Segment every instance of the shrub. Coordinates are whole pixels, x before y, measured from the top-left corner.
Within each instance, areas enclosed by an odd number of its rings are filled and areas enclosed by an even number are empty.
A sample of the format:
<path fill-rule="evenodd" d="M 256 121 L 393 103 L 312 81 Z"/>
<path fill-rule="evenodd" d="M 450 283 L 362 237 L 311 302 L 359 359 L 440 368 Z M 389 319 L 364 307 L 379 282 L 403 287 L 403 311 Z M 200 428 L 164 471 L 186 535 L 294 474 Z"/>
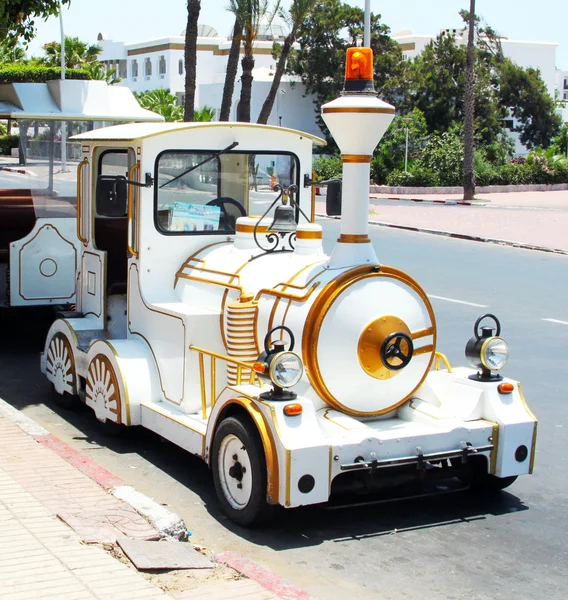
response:
<path fill-rule="evenodd" d="M 0 154 L 9 155 L 11 154 L 11 148 L 18 148 L 19 144 L 19 135 L 2 135 L 0 138 Z"/>
<path fill-rule="evenodd" d="M 330 156 L 318 156 L 313 162 L 313 168 L 316 173 L 316 180 L 318 181 L 327 180 L 331 178 L 342 176 L 343 163 L 340 155 L 334 155 Z"/>
<path fill-rule="evenodd" d="M 433 136 L 428 142 L 416 166 L 420 167 L 437 174 L 440 186 L 460 186 L 463 182 L 463 144 L 460 126 L 455 126 L 438 136 Z"/>
<path fill-rule="evenodd" d="M 440 185 L 438 174 L 422 166 L 415 166 L 412 172 L 405 173 L 403 170 L 393 170 L 387 177 L 387 185 L 395 187 L 435 187 Z"/>
<path fill-rule="evenodd" d="M 14 64 L 4 64 L 0 65 L 0 83 L 43 83 L 52 80 L 61 79 L 61 69 L 57 67 L 49 67 L 16 63 Z M 91 78 L 88 72 L 80 69 L 66 69 L 65 74 L 68 79 L 90 80 Z"/>

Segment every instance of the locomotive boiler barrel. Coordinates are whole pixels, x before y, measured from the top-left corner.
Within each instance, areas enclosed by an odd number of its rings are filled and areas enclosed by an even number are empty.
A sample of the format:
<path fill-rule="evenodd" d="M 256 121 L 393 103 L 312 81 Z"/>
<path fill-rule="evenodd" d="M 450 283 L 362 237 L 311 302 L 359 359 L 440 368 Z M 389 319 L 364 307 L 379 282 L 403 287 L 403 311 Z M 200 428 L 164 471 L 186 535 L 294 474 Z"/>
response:
<path fill-rule="evenodd" d="M 422 383 L 431 366 L 436 346 L 436 329 L 434 313 L 426 294 L 409 276 L 402 272 L 388 267 L 369 267 L 365 266 L 349 270 L 329 281 L 321 287 L 307 314 L 290 309 L 286 323 L 302 336 L 302 357 L 311 386 L 328 405 L 352 416 L 377 416 L 391 411 L 406 401 Z"/>

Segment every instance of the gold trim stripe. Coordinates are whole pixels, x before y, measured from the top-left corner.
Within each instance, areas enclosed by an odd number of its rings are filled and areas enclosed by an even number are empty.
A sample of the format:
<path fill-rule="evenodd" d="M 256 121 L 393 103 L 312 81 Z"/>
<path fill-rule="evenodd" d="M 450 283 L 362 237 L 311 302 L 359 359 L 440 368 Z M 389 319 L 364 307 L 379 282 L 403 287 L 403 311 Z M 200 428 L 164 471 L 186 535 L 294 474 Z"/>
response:
<path fill-rule="evenodd" d="M 370 243 L 370 240 L 367 234 L 341 234 L 337 241 L 339 243 Z"/>
<path fill-rule="evenodd" d="M 322 110 L 323 113 L 363 113 L 386 114 L 395 114 L 395 108 L 379 107 L 324 107 Z"/>
<path fill-rule="evenodd" d="M 297 230 L 296 235 L 297 239 L 306 240 L 312 240 L 316 239 L 317 240 L 322 239 L 322 231 L 309 231 Z"/>
<path fill-rule="evenodd" d="M 236 223 L 236 233 L 247 233 L 251 234 L 254 232 L 255 226 L 253 225 L 244 224 Z M 257 233 L 264 233 L 268 231 L 268 226 L 264 225 L 262 226 L 258 226 Z"/>
<path fill-rule="evenodd" d="M 372 155 L 365 155 L 345 154 L 341 155 L 343 163 L 370 163 L 372 159 Z"/>

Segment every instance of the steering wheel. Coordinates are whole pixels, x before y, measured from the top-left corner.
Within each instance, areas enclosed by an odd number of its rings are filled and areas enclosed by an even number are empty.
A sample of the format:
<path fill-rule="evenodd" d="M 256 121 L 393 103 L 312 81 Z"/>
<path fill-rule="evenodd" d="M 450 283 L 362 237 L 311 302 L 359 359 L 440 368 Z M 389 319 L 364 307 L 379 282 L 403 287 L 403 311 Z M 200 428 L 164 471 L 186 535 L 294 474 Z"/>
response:
<path fill-rule="evenodd" d="M 406 333 L 400 332 L 396 332 L 389 335 L 382 343 L 380 351 L 380 357 L 383 364 L 387 369 L 395 371 L 402 369 L 408 365 L 413 355 L 414 349 L 412 339 Z"/>
<path fill-rule="evenodd" d="M 208 202 L 205 206 L 215 206 L 221 208 L 222 219 L 219 224 L 219 230 L 231 231 L 234 232 L 236 225 L 236 219 L 241 216 L 246 216 L 246 211 L 242 203 L 230 197 L 219 197 Z"/>
<path fill-rule="evenodd" d="M 483 320 L 487 318 L 492 319 L 495 325 L 496 331 L 495 335 L 498 337 L 501 331 L 501 327 L 500 322 L 496 316 L 490 313 L 486 313 L 477 319 L 474 325 L 474 334 L 476 339 L 479 340 L 482 336 L 482 332 L 480 332 L 480 325 Z"/>

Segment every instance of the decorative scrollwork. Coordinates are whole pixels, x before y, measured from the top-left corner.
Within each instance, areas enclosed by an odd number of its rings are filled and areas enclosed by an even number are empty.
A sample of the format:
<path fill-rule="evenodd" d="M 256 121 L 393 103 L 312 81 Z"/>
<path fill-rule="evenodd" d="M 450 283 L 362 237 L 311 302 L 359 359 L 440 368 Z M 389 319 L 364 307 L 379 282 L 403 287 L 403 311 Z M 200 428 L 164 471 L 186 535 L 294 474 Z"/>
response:
<path fill-rule="evenodd" d="M 293 226 L 293 230 L 288 231 L 284 230 L 271 230 L 270 228 L 265 236 L 266 244 L 261 243 L 257 234 L 258 226 L 276 205 L 275 216 L 279 208 L 278 203 L 280 202 L 282 207 L 287 207 L 289 202 L 289 210 L 299 211 L 305 219 L 309 222 L 308 218 L 294 199 L 293 195 L 298 192 L 298 188 L 294 183 L 287 188 L 284 188 L 277 183 L 273 189 L 279 194 L 257 222 L 253 231 L 253 236 L 256 244 L 264 253 L 285 252 L 289 252 L 294 251 L 296 238 L 296 218 L 294 215 Z M 275 226 L 276 218 L 272 223 L 271 227 Z"/>

